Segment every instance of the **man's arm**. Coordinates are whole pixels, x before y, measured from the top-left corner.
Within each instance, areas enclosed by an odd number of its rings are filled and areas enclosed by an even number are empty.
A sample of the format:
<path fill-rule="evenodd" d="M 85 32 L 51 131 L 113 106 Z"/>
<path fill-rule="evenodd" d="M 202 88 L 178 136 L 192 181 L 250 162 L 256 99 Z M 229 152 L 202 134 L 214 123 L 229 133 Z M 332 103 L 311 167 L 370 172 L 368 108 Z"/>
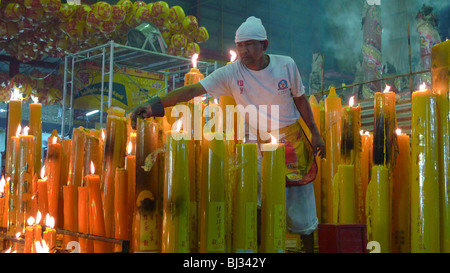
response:
<path fill-rule="evenodd" d="M 136 129 L 137 117 L 144 119 L 154 116 L 164 116 L 164 108 L 167 107 L 173 106 L 180 102 L 186 102 L 197 96 L 200 96 L 206 93 L 206 91 L 200 83 L 195 83 L 195 84 L 184 86 L 174 90 L 170 92 L 166 95 L 160 99 L 156 97 L 148 102 L 145 102 L 135 107 L 131 111 L 131 125 L 133 129 Z"/>
<path fill-rule="evenodd" d="M 326 153 L 326 149 L 325 144 L 323 140 L 315 123 L 312 111 L 309 102 L 304 94 L 299 97 L 294 97 L 294 102 L 302 117 L 312 134 L 311 143 L 315 154 L 319 149 L 319 155 L 323 158 Z"/>

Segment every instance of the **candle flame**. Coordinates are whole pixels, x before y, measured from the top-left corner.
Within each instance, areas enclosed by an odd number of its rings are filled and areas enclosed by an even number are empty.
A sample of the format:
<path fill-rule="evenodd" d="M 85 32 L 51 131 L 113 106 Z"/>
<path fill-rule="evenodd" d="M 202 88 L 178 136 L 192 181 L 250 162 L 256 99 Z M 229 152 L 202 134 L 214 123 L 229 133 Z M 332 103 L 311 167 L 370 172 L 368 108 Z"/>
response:
<path fill-rule="evenodd" d="M 42 239 L 39 243 L 39 241 L 35 241 L 35 245 L 36 253 L 49 253 L 49 249 L 45 241 L 43 240 Z"/>
<path fill-rule="evenodd" d="M 364 131 L 362 130 L 360 130 L 360 135 L 363 135 L 364 133 Z"/>
<path fill-rule="evenodd" d="M 20 94 L 20 90 L 18 88 L 14 87 L 12 92 L 11 95 L 11 100 L 18 100 L 22 99 L 22 95 Z"/>
<path fill-rule="evenodd" d="M 32 98 L 33 103 L 38 103 L 39 100 L 38 97 L 37 97 L 33 95 L 31 95 L 31 100 Z"/>
<path fill-rule="evenodd" d="M 424 81 L 420 86 L 420 91 L 422 91 L 426 90 L 426 85 Z"/>
<path fill-rule="evenodd" d="M 0 181 L 0 194 L 3 193 L 4 193 L 5 188 L 5 184 L 6 184 L 4 176 L 2 174 L 2 177 Z"/>
<path fill-rule="evenodd" d="M 399 128 L 397 129 L 396 130 L 396 134 L 399 135 L 401 134 L 401 129 Z"/>
<path fill-rule="evenodd" d="M 26 125 L 23 129 L 23 135 L 28 135 L 29 127 L 27 126 Z"/>
<path fill-rule="evenodd" d="M 175 126 L 176 124 L 175 131 L 179 132 L 181 130 L 182 124 L 181 118 L 179 119 L 174 123 L 176 123 Z"/>
<path fill-rule="evenodd" d="M 39 224 L 42 217 L 40 210 L 39 212 L 38 210 L 35 223 L 38 224 Z"/>
<path fill-rule="evenodd" d="M 40 175 L 41 179 L 45 180 L 46 179 L 45 174 L 45 165 L 43 165 L 41 169 Z"/>
<path fill-rule="evenodd" d="M 215 97 L 214 102 L 216 104 L 218 104 L 218 101 Z"/>
<path fill-rule="evenodd" d="M 46 215 L 46 226 L 52 229 L 54 228 L 55 222 L 54 217 L 50 216 L 48 212 Z"/>
<path fill-rule="evenodd" d="M 104 129 L 101 130 L 101 135 L 103 142 L 105 141 L 106 137 Z"/>
<path fill-rule="evenodd" d="M 198 67 L 197 66 L 197 60 L 199 55 L 197 54 L 199 53 L 194 53 L 192 57 L 192 63 L 194 68 Z"/>
<path fill-rule="evenodd" d="M 22 131 L 21 124 L 19 124 L 16 132 L 16 137 L 19 137 L 20 133 L 21 129 Z"/>
<path fill-rule="evenodd" d="M 390 91 L 390 86 L 388 85 L 386 85 L 385 90 L 382 92 L 386 93 Z"/>
<path fill-rule="evenodd" d="M 132 149 L 132 143 L 130 140 L 127 146 L 127 152 L 130 156 Z"/>
<path fill-rule="evenodd" d="M 15 236 L 18 240 L 19 239 L 21 234 L 21 232 L 17 232 Z"/>
<path fill-rule="evenodd" d="M 204 96 L 202 97 L 202 101 L 206 100 L 207 98 L 208 97 Z"/>
<path fill-rule="evenodd" d="M 52 144 L 56 144 L 57 142 L 57 137 L 53 137 L 52 140 Z"/>
<path fill-rule="evenodd" d="M 91 174 L 95 174 L 95 167 L 93 161 L 91 161 L 90 166 L 90 168 Z"/>
<path fill-rule="evenodd" d="M 34 217 L 30 216 L 27 221 L 28 226 L 32 226 L 35 222 L 35 221 Z"/>
<path fill-rule="evenodd" d="M 278 141 L 275 137 L 270 134 L 269 134 L 271 138 L 271 144 L 277 144 L 278 142 Z"/>
<path fill-rule="evenodd" d="M 349 105 L 351 108 L 354 104 L 354 96 L 352 96 L 353 97 L 350 97 L 349 101 Z"/>
<path fill-rule="evenodd" d="M 5 253 L 11 253 L 11 247 L 4 252 Z"/>
<path fill-rule="evenodd" d="M 234 62 L 236 59 L 237 55 L 235 51 L 231 50 L 229 51 L 231 52 L 229 52 L 231 56 L 230 58 L 230 62 Z"/>
<path fill-rule="evenodd" d="M 367 132 L 366 130 L 365 135 L 369 136 L 370 134 L 368 130 Z"/>

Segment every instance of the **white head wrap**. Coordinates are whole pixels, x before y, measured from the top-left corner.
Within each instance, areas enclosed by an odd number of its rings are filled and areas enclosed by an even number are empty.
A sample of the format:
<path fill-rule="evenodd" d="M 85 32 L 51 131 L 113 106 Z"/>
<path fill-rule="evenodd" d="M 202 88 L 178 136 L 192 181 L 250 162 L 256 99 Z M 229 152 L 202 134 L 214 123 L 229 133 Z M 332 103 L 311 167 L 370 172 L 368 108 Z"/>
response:
<path fill-rule="evenodd" d="M 262 24 L 261 19 L 252 16 L 248 18 L 247 19 L 247 20 L 241 24 L 239 28 L 237 29 L 235 37 L 235 43 L 251 40 L 257 40 L 261 41 L 263 40 L 267 40 L 267 36 L 266 31 L 263 25 Z"/>

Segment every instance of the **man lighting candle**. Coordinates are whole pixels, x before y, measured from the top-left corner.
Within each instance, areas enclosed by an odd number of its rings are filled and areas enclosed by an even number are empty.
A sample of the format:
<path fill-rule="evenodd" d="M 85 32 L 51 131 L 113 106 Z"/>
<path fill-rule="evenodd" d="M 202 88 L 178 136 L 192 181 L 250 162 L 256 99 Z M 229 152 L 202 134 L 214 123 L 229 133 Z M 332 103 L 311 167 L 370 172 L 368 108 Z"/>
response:
<path fill-rule="evenodd" d="M 207 77 L 194 84 L 181 87 L 170 92 L 162 98 L 157 97 L 132 109 L 131 124 L 135 128 L 138 117 L 143 118 L 154 116 L 164 116 L 164 107 L 169 107 L 207 93 L 216 98 L 225 95 L 232 96 L 235 100 L 242 117 L 245 117 L 247 106 L 258 107 L 269 106 L 256 117 L 249 115 L 246 125 L 249 129 L 249 136 L 260 143 L 264 142 L 261 132 L 279 132 L 279 141 L 285 143 L 286 150 L 285 154 L 287 171 L 286 180 L 287 186 L 287 221 L 290 232 L 301 234 L 307 252 L 312 252 L 314 244 L 313 235 L 318 223 L 316 212 L 313 187 L 312 182 L 316 176 L 317 166 L 313 158 L 317 152 L 323 158 L 326 152 L 326 147 L 314 121 L 312 112 L 306 96 L 299 72 L 295 63 L 290 57 L 270 54 L 265 54 L 269 44 L 265 29 L 260 19 L 250 16 L 236 31 L 235 41 L 237 49 L 238 60 L 216 70 Z M 308 142 L 297 122 L 301 115 L 312 134 L 311 143 Z M 262 121 L 270 121 L 270 126 L 264 127 Z M 262 165 L 262 156 L 259 152 L 258 164 Z"/>

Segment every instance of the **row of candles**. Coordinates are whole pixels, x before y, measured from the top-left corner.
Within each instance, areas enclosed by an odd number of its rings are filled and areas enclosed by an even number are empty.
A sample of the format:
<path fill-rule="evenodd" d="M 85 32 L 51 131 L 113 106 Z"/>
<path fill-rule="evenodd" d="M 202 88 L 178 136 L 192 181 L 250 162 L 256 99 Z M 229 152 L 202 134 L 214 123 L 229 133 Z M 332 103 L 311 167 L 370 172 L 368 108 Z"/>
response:
<path fill-rule="evenodd" d="M 11 191 L 8 199 L 14 204 L 25 204 L 23 211 L 12 205 L 7 211 L 7 229 L 11 233 L 24 229 L 26 242 L 28 228 L 41 225 L 31 223 L 37 209 L 55 215 L 56 227 L 77 232 L 132 241 L 132 251 L 179 252 L 257 252 L 256 232 L 257 184 L 257 143 L 239 143 L 227 140 L 223 132 L 206 133 L 202 140 L 186 140 L 184 136 L 190 133 L 173 127 L 167 118 L 152 118 L 148 120 L 139 120 L 136 132 L 132 132 L 121 108 L 108 109 L 107 125 L 103 137 L 99 137 L 101 131 L 75 128 L 71 139 L 60 140 L 55 134 L 50 139 L 44 167 L 48 175 L 33 184 L 33 164 L 36 158 L 33 137 L 25 132 L 18 139 L 30 139 L 29 143 L 22 141 L 11 149 L 11 156 L 6 156 L 16 161 L 8 164 L 11 178 L 25 166 L 30 174 L 27 181 L 21 175 L 18 180 L 11 180 L 16 185 L 31 184 Z M 263 152 L 263 186 L 265 198 L 262 204 L 262 245 L 259 252 L 284 252 L 285 210 L 284 145 L 275 142 L 262 145 L 274 147 Z M 63 246 L 70 245 L 70 241 L 78 241 L 83 252 L 103 252 L 120 251 L 120 246 L 98 241 L 64 235 Z M 36 246 L 43 245 L 35 234 Z M 27 227 L 23 221 L 26 217 L 30 220 Z M 127 141 L 128 145 L 128 155 L 124 157 Z M 91 166 L 90 174 L 86 174 L 89 162 Z M 194 103 L 188 102 L 188 107 L 195 108 Z M 231 100 L 223 97 L 222 103 Z"/>
<path fill-rule="evenodd" d="M 316 159 L 321 164 L 319 174 L 314 184 L 319 218 L 322 223 L 334 223 L 341 224 L 358 223 L 367 224 L 367 240 L 380 242 L 381 252 L 450 252 L 450 206 L 447 201 L 450 183 L 448 174 L 450 164 L 448 149 L 450 144 L 448 123 L 449 107 L 449 63 L 450 42 L 446 41 L 433 47 L 432 56 L 432 91 L 422 84 L 419 90 L 413 92 L 411 103 L 411 136 L 401 133 L 397 126 L 395 93 L 390 91 L 388 85 L 384 91 L 375 93 L 374 100 L 374 129 L 372 134 L 360 132 L 361 118 L 361 107 L 351 105 L 342 107 L 341 101 L 332 87 L 328 96 L 318 104 L 313 96 L 310 101 L 315 119 L 326 142 L 327 159 Z"/>

